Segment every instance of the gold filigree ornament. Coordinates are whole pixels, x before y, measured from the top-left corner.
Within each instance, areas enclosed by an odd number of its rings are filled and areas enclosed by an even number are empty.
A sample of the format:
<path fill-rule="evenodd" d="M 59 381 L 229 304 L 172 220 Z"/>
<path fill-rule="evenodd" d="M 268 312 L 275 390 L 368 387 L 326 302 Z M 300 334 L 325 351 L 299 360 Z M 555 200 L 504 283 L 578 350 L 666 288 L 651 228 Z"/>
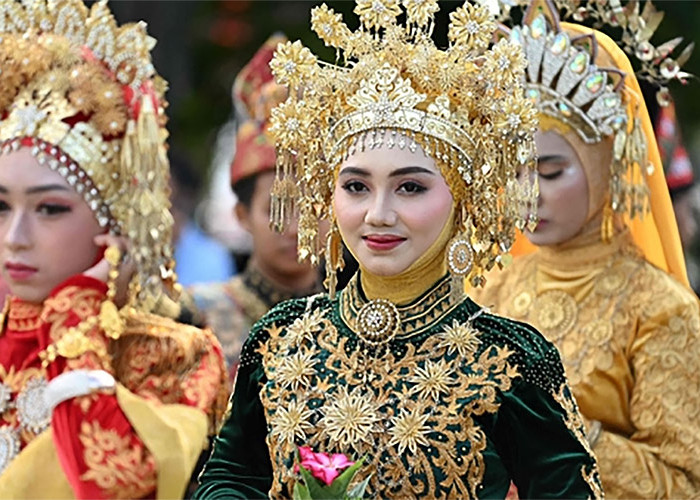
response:
<path fill-rule="evenodd" d="M 102 325 L 111 337 L 118 336 L 119 324 L 117 317 L 126 311 L 151 312 L 162 298 L 177 291 L 171 242 L 173 220 L 169 210 L 168 163 L 165 150 L 166 124 L 164 93 L 168 85 L 155 72 L 149 55 L 156 41 L 147 35 L 144 22 L 118 26 L 105 0 L 94 2 L 89 9 L 79 0 L 0 0 L 0 152 L 9 154 L 23 147 L 29 148 L 39 163 L 59 173 L 86 201 L 101 226 L 110 233 L 128 238 L 129 257 L 134 261 L 135 271 L 128 290 L 127 307 L 120 312 L 107 304 L 100 315 Z M 86 331 L 96 325 L 91 324 L 77 331 Z M 56 347 L 45 359 L 59 353 Z M 112 269 L 110 282 L 117 278 Z"/>
<path fill-rule="evenodd" d="M 360 310 L 358 314 L 357 323 L 358 330 L 357 333 L 360 340 L 371 347 L 376 347 L 384 345 L 390 342 L 396 335 L 400 328 L 401 322 L 398 310 L 392 302 L 382 299 L 376 299 L 366 303 Z"/>
<path fill-rule="evenodd" d="M 332 219 L 332 197 L 338 166 L 352 153 L 380 147 L 419 150 L 434 159 L 450 187 L 458 212 L 472 215 L 473 268 L 469 275 L 477 285 L 483 272 L 493 267 L 514 242 L 515 227 L 525 227 L 524 217 L 536 204 L 531 200 L 536 189 L 519 190 L 516 169 L 534 169 L 534 133 L 537 119 L 535 109 L 523 92 L 525 61 L 521 48 L 507 40 L 491 44 L 495 22 L 487 7 L 467 3 L 450 14 L 449 46 L 442 51 L 431 39 L 438 0 L 357 0 L 355 12 L 360 18 L 360 27 L 352 32 L 336 12 L 324 5 L 312 9 L 312 27 L 325 44 L 337 50 L 337 64 L 322 62 L 299 42 L 280 43 L 270 67 L 278 83 L 288 87 L 288 99 L 272 111 L 270 132 L 275 139 L 278 154 L 276 177 L 272 190 L 271 225 L 281 231 L 289 222 L 294 210 L 299 212 L 298 250 L 300 259 L 316 263 L 322 254 L 326 255 L 331 292 L 334 273 L 343 266 L 338 231 L 329 231 L 325 245 L 319 244 L 319 222 Z M 534 182 L 535 176 L 525 176 L 526 184 Z M 493 78 L 493 68 L 503 69 Z M 405 15 L 405 24 L 398 23 Z"/>
<path fill-rule="evenodd" d="M 610 207 L 601 229 L 602 238 L 609 241 L 612 230 L 612 212 L 627 214 L 631 219 L 649 212 L 648 189 L 645 178 L 654 168 L 648 157 L 648 148 L 638 111 L 643 108 L 643 96 L 626 84 L 627 73 L 616 68 L 600 67 L 594 64 L 599 49 L 597 40 L 593 33 L 580 35 L 572 34 L 560 25 L 560 10 L 564 19 L 571 18 L 578 23 L 588 19 L 597 28 L 612 26 L 621 30 L 621 37 L 615 41 L 629 54 L 636 56 L 641 66 L 635 76 L 662 87 L 656 95 L 660 105 L 667 105 L 670 97 L 666 85 L 673 80 L 685 81 L 691 76 L 679 69 L 688 59 L 693 49 L 692 43 L 675 60 L 669 57 L 682 40 L 678 37 L 654 49 L 649 40 L 663 18 L 663 12 L 657 12 L 651 2 L 647 2 L 641 15 L 637 0 L 630 1 L 623 7 L 620 0 L 598 1 L 566 0 L 501 0 L 503 10 L 502 19 L 509 20 L 513 6 L 526 6 L 522 24 L 509 29 L 501 27 L 508 39 L 522 46 L 528 60 L 526 94 L 535 104 L 539 113 L 568 125 L 588 144 L 598 143 L 608 136 L 614 138 L 613 159 L 610 172 Z"/>

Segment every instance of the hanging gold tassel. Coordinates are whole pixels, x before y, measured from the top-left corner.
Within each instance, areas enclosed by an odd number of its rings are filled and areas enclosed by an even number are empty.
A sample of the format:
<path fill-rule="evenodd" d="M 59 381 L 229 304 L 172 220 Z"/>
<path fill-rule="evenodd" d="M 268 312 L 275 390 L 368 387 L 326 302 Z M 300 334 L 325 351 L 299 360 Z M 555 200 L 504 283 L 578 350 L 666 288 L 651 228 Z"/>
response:
<path fill-rule="evenodd" d="M 601 240 L 605 243 L 611 243 L 614 233 L 614 212 L 612 207 L 610 203 L 606 202 L 603 213 L 603 216 L 601 226 Z"/>
<path fill-rule="evenodd" d="M 342 251 L 342 238 L 333 214 L 331 214 L 331 226 L 327 234 L 325 254 L 325 265 L 326 277 L 324 281 L 324 285 L 328 291 L 329 296 L 332 300 L 335 296 L 337 285 L 337 271 L 344 269 L 344 261 Z"/>

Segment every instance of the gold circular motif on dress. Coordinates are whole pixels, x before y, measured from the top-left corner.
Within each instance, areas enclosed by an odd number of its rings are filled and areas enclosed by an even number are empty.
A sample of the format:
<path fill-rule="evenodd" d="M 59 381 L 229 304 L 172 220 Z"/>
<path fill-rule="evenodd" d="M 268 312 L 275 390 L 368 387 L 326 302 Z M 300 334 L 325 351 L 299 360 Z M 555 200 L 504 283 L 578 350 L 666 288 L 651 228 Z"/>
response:
<path fill-rule="evenodd" d="M 534 309 L 536 317 L 536 325 L 550 340 L 556 341 L 569 332 L 576 322 L 577 318 L 577 305 L 574 299 L 562 290 L 551 290 L 540 295 L 537 299 Z"/>
<path fill-rule="evenodd" d="M 589 343 L 598 346 L 606 345 L 610 340 L 612 338 L 613 330 L 611 323 L 605 320 L 595 320 L 583 328 L 582 331 L 583 336 L 587 339 Z"/>
<path fill-rule="evenodd" d="M 375 299 L 365 304 L 358 313 L 357 322 L 359 337 L 365 342 L 374 346 L 387 343 L 395 337 L 399 329 L 400 323 L 400 316 L 398 310 L 394 304 L 387 300 L 383 299 Z"/>
<path fill-rule="evenodd" d="M 523 291 L 516 296 L 513 300 L 513 314 L 519 317 L 525 315 L 529 309 L 532 303 L 532 297 L 531 293 L 527 291 Z"/>
<path fill-rule="evenodd" d="M 613 270 L 604 273 L 597 281 L 595 289 L 600 295 L 611 296 L 620 292 L 626 285 L 627 280 L 623 272 L 619 270 Z"/>

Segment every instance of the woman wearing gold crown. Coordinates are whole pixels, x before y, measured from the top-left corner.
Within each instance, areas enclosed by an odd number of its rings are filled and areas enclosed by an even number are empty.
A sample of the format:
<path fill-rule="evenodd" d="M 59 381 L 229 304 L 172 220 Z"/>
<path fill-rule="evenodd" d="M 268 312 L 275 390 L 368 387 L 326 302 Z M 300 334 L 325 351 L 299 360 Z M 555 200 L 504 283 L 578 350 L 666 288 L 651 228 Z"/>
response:
<path fill-rule="evenodd" d="M 12 296 L 5 305 L 0 336 L 0 497 L 5 498 L 172 498 L 181 496 L 210 430 L 214 428 L 226 386 L 220 347 L 211 334 L 173 321 L 178 309 L 167 294 L 175 286 L 169 242 L 172 220 L 167 208 L 167 165 L 164 148 L 163 81 L 156 76 L 148 54 L 153 44 L 141 23 L 118 27 L 105 2 L 97 2 L 89 10 L 78 0 L 23 2 L 3 0 L 0 4 L 0 150 L 0 231 L 3 278 L 8 282 Z"/>
<path fill-rule="evenodd" d="M 299 477 L 293 473 L 297 446 L 365 459 L 357 480 L 369 479 L 367 495 L 382 498 L 504 498 L 512 479 L 528 497 L 601 497 L 595 460 L 588 450 L 579 416 L 555 348 L 532 328 L 488 314 L 463 294 L 463 278 L 469 274 L 476 283 L 510 245 L 521 208 L 518 200 L 533 192 L 515 182 L 515 164 L 531 165 L 534 113 L 520 86 L 524 63 L 519 47 L 506 41 L 489 49 L 494 23 L 485 8 L 466 4 L 451 14 L 449 49 L 439 51 L 429 37 L 438 1 L 406 2 L 407 27 L 396 24 L 402 11 L 397 1 L 380 0 L 355 4 L 363 26 L 354 33 L 325 4 L 312 11 L 312 27 L 328 45 L 337 48 L 346 65 L 323 65 L 299 42 L 281 44 L 271 65 L 278 82 L 291 87 L 288 100 L 273 110 L 271 130 L 278 144 L 278 177 L 273 188 L 272 222 L 283 228 L 295 204 L 299 212 L 299 256 L 319 259 L 318 220 L 329 219 L 332 225 L 324 245 L 330 293 L 281 303 L 256 324 L 244 346 L 230 413 L 215 443 L 215 450 L 200 479 L 199 498 L 290 496 Z M 340 241 L 345 242 L 360 264 L 360 272 L 336 296 L 332 273 L 340 267 Z M 489 82 L 481 74 L 498 74 Z"/>
<path fill-rule="evenodd" d="M 700 426 L 697 419 L 700 408 L 700 310 L 687 282 L 681 247 L 651 125 L 630 61 L 613 40 L 597 31 L 575 24 L 559 23 L 557 12 L 548 1 L 531 3 L 523 26 L 514 29 L 511 36 L 522 43 L 528 57 L 527 94 L 535 99 L 540 115 L 540 129 L 536 136 L 539 159 L 539 225 L 525 234 L 537 251 L 517 258 L 511 266 L 492 277 L 478 301 L 503 315 L 532 324 L 559 347 L 575 397 L 586 420 L 590 442 L 599 461 L 605 494 L 618 498 L 694 498 L 700 494 Z"/>

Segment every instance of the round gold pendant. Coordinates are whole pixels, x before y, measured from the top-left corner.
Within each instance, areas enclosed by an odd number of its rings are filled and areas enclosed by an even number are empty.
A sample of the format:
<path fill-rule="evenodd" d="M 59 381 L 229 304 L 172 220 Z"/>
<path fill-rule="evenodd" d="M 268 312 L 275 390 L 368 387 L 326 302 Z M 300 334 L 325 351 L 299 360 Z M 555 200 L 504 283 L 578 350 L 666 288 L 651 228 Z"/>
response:
<path fill-rule="evenodd" d="M 377 346 L 387 343 L 393 339 L 398 332 L 400 324 L 400 316 L 398 311 L 394 304 L 387 300 L 381 299 L 376 299 L 367 303 L 360 309 L 357 320 L 358 334 L 364 342 L 373 346 Z"/>

